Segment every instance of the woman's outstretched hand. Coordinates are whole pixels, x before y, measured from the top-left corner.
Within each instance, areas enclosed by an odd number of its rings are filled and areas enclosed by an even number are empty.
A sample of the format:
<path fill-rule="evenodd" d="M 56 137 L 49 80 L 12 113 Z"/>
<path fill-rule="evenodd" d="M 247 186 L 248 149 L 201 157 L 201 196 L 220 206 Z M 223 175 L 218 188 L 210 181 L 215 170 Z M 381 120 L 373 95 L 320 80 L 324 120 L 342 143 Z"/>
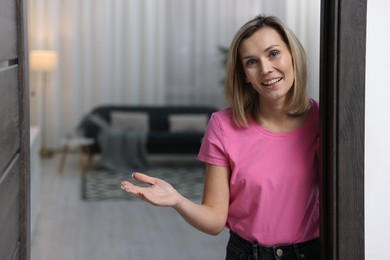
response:
<path fill-rule="evenodd" d="M 210 165 L 206 165 L 205 182 L 204 194 L 201 205 L 189 199 L 187 199 L 178 192 L 168 183 L 160 179 L 156 178 L 140 173 L 135 173 L 131 176 L 136 180 L 148 185 L 145 187 L 135 185 L 128 181 L 122 181 L 122 189 L 133 195 L 154 205 L 161 206 L 169 206 L 173 208 L 190 224 L 194 227 L 208 234 L 215 235 L 219 234 L 225 227 L 228 213 L 229 199 L 229 184 L 230 168 L 226 167 Z"/>
<path fill-rule="evenodd" d="M 134 195 L 141 199 L 146 201 L 154 205 L 161 206 L 171 206 L 173 207 L 177 205 L 181 196 L 170 184 L 160 179 L 156 178 L 140 173 L 133 173 L 132 177 L 138 181 L 151 185 L 148 187 L 143 187 L 135 185 L 128 181 L 121 181 L 121 188 L 129 193 Z"/>

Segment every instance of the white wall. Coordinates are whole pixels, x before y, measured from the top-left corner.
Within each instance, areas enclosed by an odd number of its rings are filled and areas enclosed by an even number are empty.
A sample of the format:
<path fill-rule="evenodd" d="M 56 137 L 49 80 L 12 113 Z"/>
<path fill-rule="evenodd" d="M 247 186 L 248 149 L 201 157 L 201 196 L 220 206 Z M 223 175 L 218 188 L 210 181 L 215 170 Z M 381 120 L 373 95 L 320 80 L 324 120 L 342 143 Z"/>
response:
<path fill-rule="evenodd" d="M 386 253 L 390 240 L 390 130 L 390 109 L 389 105 L 390 93 L 390 86 L 388 76 L 390 72 L 390 52 L 388 47 L 390 43 L 390 16 L 388 12 L 390 4 L 387 0 L 368 0 L 367 21 L 366 79 L 366 105 L 365 128 L 365 248 L 367 260 L 382 259 L 390 259 L 390 256 Z"/>

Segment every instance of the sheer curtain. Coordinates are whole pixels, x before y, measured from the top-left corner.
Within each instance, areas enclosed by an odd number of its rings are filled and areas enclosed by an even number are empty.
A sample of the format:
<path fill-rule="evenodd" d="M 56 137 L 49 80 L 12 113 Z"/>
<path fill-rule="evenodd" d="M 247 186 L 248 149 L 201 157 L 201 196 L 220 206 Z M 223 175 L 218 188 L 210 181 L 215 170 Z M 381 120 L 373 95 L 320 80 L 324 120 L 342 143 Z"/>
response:
<path fill-rule="evenodd" d="M 286 12 L 291 2 L 297 2 L 301 0 L 227 0 L 81 0 L 29 0 L 29 38 L 30 50 L 39 49 L 51 49 L 57 51 L 59 58 L 59 65 L 57 71 L 47 75 L 48 85 L 45 96 L 42 91 L 43 77 L 38 73 L 30 72 L 31 104 L 31 124 L 42 125 L 41 110 L 42 98 L 46 98 L 46 146 L 54 148 L 58 148 L 63 137 L 75 128 L 83 116 L 96 106 L 103 104 L 146 104 L 153 105 L 176 104 L 225 106 L 221 82 L 224 72 L 217 46 L 228 46 L 235 32 L 244 22 L 260 13 L 276 15 L 286 21 L 296 13 L 303 14 L 313 12 L 294 8 L 293 12 Z M 304 26 L 303 30 L 312 29 Z"/>
<path fill-rule="evenodd" d="M 286 1 L 286 14 L 285 21 L 288 25 L 295 33 L 300 40 L 306 51 L 307 52 L 309 68 L 309 85 L 310 95 L 318 100 L 319 100 L 319 72 L 320 56 L 319 52 L 320 46 L 320 23 L 321 1 L 317 0 L 294 0 L 292 1 Z"/>
<path fill-rule="evenodd" d="M 31 120 L 33 124 L 40 124 L 42 120 L 40 115 L 42 99 L 46 97 L 47 117 L 46 139 L 48 147 L 58 147 L 62 137 L 75 128 L 83 116 L 96 106 L 102 104 L 163 104 L 165 100 L 165 75 L 164 71 L 165 59 L 165 14 L 163 1 L 149 0 L 117 0 L 113 1 L 101 0 L 69 0 L 65 1 L 57 0 L 32 0 L 29 4 L 29 29 L 30 50 L 37 49 L 52 49 L 58 52 L 59 60 L 58 70 L 48 76 L 48 84 L 46 94 L 40 88 L 42 84 L 41 75 L 31 72 L 30 85 L 33 92 Z"/>

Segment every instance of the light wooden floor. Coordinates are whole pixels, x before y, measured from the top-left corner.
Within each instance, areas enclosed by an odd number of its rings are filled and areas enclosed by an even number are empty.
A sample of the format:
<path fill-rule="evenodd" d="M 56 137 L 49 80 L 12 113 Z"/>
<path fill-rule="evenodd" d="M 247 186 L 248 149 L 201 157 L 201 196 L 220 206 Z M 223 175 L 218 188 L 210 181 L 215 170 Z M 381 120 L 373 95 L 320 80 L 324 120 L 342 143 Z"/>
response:
<path fill-rule="evenodd" d="M 81 200 L 80 189 L 80 178 L 79 157 L 75 154 L 71 154 L 67 159 L 63 175 L 58 174 L 59 155 L 52 158 L 42 160 L 41 210 L 37 228 L 33 235 L 31 253 L 31 260 L 157 260 L 224 259 L 228 234 L 227 229 L 216 237 L 204 234 L 191 227 L 180 218 L 175 211 L 169 208 L 161 208 L 152 206 L 140 201 L 118 201 L 86 202 Z"/>

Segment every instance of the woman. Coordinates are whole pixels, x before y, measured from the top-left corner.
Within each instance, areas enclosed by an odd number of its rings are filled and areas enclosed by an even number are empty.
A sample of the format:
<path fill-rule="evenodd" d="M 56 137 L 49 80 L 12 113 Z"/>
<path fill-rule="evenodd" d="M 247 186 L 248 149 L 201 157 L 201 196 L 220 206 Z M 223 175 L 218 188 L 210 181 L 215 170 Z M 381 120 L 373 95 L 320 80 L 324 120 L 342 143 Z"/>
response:
<path fill-rule="evenodd" d="M 139 173 L 134 173 L 133 178 L 151 185 L 145 189 L 126 181 L 122 182 L 122 188 L 138 197 L 155 205 L 173 207 L 189 224 L 206 233 L 216 235 L 226 226 L 230 229 L 230 237 L 227 247 L 226 259 L 320 259 L 318 236 L 319 232 L 319 203 L 317 150 L 319 127 L 319 112 L 318 103 L 307 97 L 307 69 L 305 51 L 295 36 L 277 17 L 267 16 L 258 16 L 247 23 L 238 31 L 229 49 L 225 93 L 230 106 L 212 115 L 201 146 L 198 159 L 206 163 L 206 169 L 203 200 L 201 204 L 197 204 L 183 197 L 170 185 L 162 180 Z"/>

